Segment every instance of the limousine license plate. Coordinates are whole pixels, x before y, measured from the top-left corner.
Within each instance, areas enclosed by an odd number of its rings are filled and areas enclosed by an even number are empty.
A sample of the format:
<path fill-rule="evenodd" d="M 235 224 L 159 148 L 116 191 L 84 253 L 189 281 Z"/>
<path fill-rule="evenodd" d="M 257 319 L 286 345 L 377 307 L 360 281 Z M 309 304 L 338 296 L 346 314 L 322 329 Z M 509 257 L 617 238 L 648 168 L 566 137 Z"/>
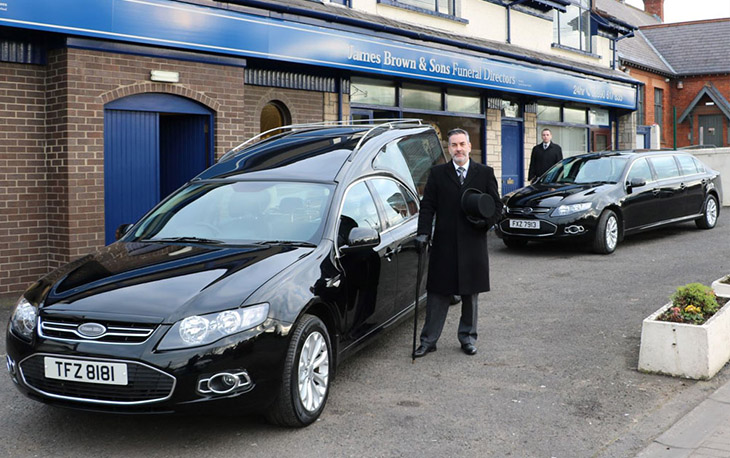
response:
<path fill-rule="evenodd" d="M 44 357 L 44 363 L 45 377 L 52 379 L 89 383 L 115 385 L 127 385 L 128 381 L 127 374 L 127 365 L 123 363 L 115 363 L 99 361 L 89 361 L 57 358 L 53 357 Z"/>
<path fill-rule="evenodd" d="M 539 221 L 535 220 L 528 220 L 510 219 L 509 224 L 509 228 L 527 229 L 531 229 L 535 230 L 539 229 Z"/>

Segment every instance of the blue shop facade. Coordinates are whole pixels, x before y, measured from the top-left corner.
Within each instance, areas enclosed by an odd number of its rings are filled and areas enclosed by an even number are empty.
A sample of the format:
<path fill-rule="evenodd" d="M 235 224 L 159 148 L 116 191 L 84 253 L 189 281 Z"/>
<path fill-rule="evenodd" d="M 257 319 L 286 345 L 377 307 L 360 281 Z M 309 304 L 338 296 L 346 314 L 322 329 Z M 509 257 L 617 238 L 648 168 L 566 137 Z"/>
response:
<path fill-rule="evenodd" d="M 266 130 L 291 123 L 354 119 L 421 118 L 433 124 L 442 134 L 457 126 L 470 132 L 474 159 L 495 167 L 504 193 L 523 185 L 529 152 L 543 127 L 549 127 L 566 154 L 634 147 L 638 82 L 614 70 L 555 61 L 535 53 L 522 54 L 513 47 L 402 27 L 366 14 L 338 14 L 314 2 L 311 9 L 287 2 L 237 1 L 233 2 L 150 0 L 6 0 L 0 3 L 0 77 L 0 89 L 12 91 L 24 86 L 44 107 L 23 107 L 21 95 L 13 105 L 18 110 L 43 110 L 44 126 L 30 122 L 39 141 L 17 152 L 21 161 L 26 153 L 50 178 L 46 181 L 67 196 L 56 204 L 57 220 L 19 220 L 18 231 L 25 225 L 46 227 L 37 233 L 57 253 L 39 268 L 48 268 L 113 240 L 113 230 L 119 223 L 134 220 L 170 192 L 245 139 Z M 34 194 L 19 185 L 17 192 L 34 201 L 48 201 L 53 192 L 46 188 Z M 33 119 L 40 115 L 28 112 L 17 116 Z M 0 229 L 0 237 L 12 234 L 12 229 Z M 64 227 L 51 237 L 55 223 Z M 18 269 L 11 261 L 5 269 Z"/>

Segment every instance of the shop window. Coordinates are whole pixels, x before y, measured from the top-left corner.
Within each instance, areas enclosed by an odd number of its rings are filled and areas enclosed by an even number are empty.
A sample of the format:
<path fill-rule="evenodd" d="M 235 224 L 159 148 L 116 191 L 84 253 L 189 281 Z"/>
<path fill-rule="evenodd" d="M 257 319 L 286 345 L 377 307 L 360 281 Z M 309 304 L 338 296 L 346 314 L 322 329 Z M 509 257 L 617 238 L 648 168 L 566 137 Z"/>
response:
<path fill-rule="evenodd" d="M 471 113 L 478 114 L 482 113 L 481 101 L 481 97 L 479 93 L 474 91 L 454 90 L 450 89 L 446 95 L 446 111 L 453 112 Z"/>
<path fill-rule="evenodd" d="M 560 106 L 554 105 L 549 105 L 539 104 L 537 111 L 537 117 L 538 121 L 561 121 L 561 111 Z"/>
<path fill-rule="evenodd" d="M 350 85 L 350 101 L 354 104 L 392 106 L 396 106 L 396 87 L 394 82 L 362 77 L 352 77 Z"/>
<path fill-rule="evenodd" d="M 562 147 L 563 157 L 568 157 L 586 153 L 588 150 L 588 129 L 581 127 L 557 126 L 552 125 L 548 126 L 538 126 L 538 137 L 535 142 L 540 143 L 543 141 L 540 137 L 543 127 L 548 127 L 552 134 L 552 141 Z"/>
<path fill-rule="evenodd" d="M 563 114 L 564 118 L 563 121 L 567 123 L 586 124 L 587 120 L 586 115 L 586 108 L 577 108 L 565 107 Z"/>
<path fill-rule="evenodd" d="M 501 116 L 509 118 L 516 118 L 521 117 L 521 112 L 519 103 L 507 100 L 502 100 L 501 105 Z"/>
<path fill-rule="evenodd" d="M 291 117 L 287 108 L 283 103 L 277 101 L 273 101 L 265 105 L 261 112 L 260 121 L 260 132 L 265 132 L 280 127 L 291 124 Z M 274 131 L 262 138 L 264 138 L 277 134 L 277 131 Z"/>
<path fill-rule="evenodd" d="M 606 126 L 610 125 L 609 111 L 605 109 L 591 108 L 588 113 L 589 115 L 589 124 L 594 125 Z"/>
<path fill-rule="evenodd" d="M 570 0 L 572 4 L 568 5 L 565 13 L 555 10 L 554 26 L 554 42 L 562 46 L 568 47 L 591 53 L 590 16 L 590 0 Z"/>
<path fill-rule="evenodd" d="M 420 109 L 437 111 L 442 109 L 442 103 L 441 90 L 430 86 L 416 85 L 404 85 L 402 89 L 402 103 L 404 108 Z"/>

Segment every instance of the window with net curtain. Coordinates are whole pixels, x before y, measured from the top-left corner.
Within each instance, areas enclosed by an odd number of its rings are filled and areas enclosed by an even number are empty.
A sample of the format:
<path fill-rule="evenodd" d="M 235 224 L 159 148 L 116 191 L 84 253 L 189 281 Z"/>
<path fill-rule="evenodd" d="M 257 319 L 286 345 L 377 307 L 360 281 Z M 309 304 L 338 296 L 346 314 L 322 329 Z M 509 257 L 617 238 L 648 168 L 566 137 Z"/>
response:
<path fill-rule="evenodd" d="M 585 108 L 562 107 L 556 104 L 539 104 L 537 115 L 538 119 L 537 143 L 542 142 L 541 135 L 543 128 L 549 128 L 552 134 L 552 142 L 560 145 L 563 153 L 563 157 L 568 157 L 586 153 L 588 150 L 588 134 L 589 130 L 585 127 L 558 125 L 550 124 L 551 122 L 560 123 L 570 123 L 585 124 L 587 121 Z"/>
<path fill-rule="evenodd" d="M 449 15 L 455 15 L 454 6 L 455 0 L 396 0 L 399 3 L 416 7 L 426 10 L 433 11 Z"/>
<path fill-rule="evenodd" d="M 554 42 L 564 46 L 577 49 L 588 52 L 592 51 L 591 47 L 590 24 L 590 0 L 570 0 L 572 4 L 566 6 L 566 12 L 561 12 L 554 9 Z"/>

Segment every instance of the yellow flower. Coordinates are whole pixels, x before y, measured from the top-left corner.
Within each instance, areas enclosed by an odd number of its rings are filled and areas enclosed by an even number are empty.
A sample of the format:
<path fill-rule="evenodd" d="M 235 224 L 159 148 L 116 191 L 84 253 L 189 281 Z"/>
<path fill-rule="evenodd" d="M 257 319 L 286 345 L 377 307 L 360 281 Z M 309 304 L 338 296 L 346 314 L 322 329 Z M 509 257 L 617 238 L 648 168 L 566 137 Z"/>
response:
<path fill-rule="evenodd" d="M 684 310 L 685 313 L 692 314 L 699 314 L 702 312 L 700 308 L 690 304 Z"/>

